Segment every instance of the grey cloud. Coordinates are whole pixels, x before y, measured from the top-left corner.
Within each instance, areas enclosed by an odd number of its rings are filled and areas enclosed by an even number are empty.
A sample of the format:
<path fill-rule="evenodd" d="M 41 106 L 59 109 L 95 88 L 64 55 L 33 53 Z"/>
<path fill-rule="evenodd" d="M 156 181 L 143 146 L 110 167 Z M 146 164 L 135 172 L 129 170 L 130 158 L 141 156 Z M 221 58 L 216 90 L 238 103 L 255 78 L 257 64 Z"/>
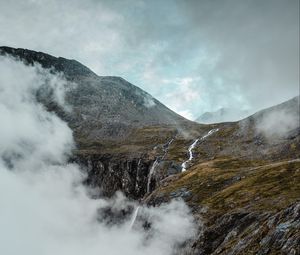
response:
<path fill-rule="evenodd" d="M 253 0 L 245 1 L 226 0 L 222 1 L 178 1 L 186 17 L 190 20 L 189 25 L 193 27 L 191 39 L 206 49 L 208 58 L 216 57 L 216 62 L 208 69 L 205 61 L 199 64 L 198 72 L 204 74 L 208 86 L 215 86 L 213 79 L 218 78 L 222 80 L 225 94 L 221 96 L 226 97 L 226 91 L 232 90 L 237 87 L 241 96 L 255 109 L 268 106 L 290 98 L 299 92 L 299 2 L 295 0 L 284 1 L 278 0 L 257 1 Z"/>
<path fill-rule="evenodd" d="M 172 108 L 180 112 L 189 111 L 195 116 L 206 111 L 212 111 L 224 107 L 237 108 L 244 107 L 252 111 L 281 102 L 299 93 L 299 1 L 295 0 L 248 0 L 244 1 L 236 0 L 192 0 L 182 1 L 178 0 L 154 1 L 135 0 L 115 1 L 81 1 L 77 0 L 60 2 L 56 0 L 46 1 L 42 0 L 28 1 L 13 0 L 8 2 L 1 0 L 0 5 L 0 29 L 1 33 L 0 44 L 41 50 L 53 54 L 77 59 L 90 67 L 99 74 L 108 75 L 120 75 L 144 89 Z M 191 105 L 182 103 L 179 108 L 169 103 L 168 95 L 175 90 L 180 89 L 176 83 L 177 79 L 194 78 L 201 76 L 201 81 L 194 82 L 195 92 L 202 95 L 201 99 L 195 99 Z M 163 84 L 164 79 L 175 80 L 167 84 Z"/>

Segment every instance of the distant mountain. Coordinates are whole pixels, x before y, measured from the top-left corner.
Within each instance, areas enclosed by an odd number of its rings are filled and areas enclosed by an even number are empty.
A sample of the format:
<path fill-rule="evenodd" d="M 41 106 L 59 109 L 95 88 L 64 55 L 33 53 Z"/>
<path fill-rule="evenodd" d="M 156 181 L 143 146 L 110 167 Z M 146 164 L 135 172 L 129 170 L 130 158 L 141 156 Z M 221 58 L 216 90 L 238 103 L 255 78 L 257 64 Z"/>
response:
<path fill-rule="evenodd" d="M 212 112 L 206 112 L 199 116 L 195 121 L 199 123 L 208 124 L 216 123 L 233 121 L 237 121 L 244 118 L 249 115 L 249 111 L 230 108 L 220 108 L 219 110 Z"/>

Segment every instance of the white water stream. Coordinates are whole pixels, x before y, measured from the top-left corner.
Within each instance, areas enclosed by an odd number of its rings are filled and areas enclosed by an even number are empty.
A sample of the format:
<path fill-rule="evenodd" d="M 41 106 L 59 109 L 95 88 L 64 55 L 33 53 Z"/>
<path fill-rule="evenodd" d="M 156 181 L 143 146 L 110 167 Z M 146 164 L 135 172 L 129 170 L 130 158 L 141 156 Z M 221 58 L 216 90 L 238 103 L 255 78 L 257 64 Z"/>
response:
<path fill-rule="evenodd" d="M 167 154 L 169 147 L 174 140 L 174 138 L 172 138 L 169 142 L 164 145 L 164 150 L 163 148 L 164 154 L 161 158 L 159 157 L 157 157 L 151 168 L 149 172 L 147 184 L 147 193 L 150 193 L 151 185 L 151 181 L 152 177 L 155 172 L 155 170 L 160 163 L 165 157 Z"/>
<path fill-rule="evenodd" d="M 137 218 L 140 207 L 139 205 L 135 210 L 132 217 L 130 225 L 130 229 L 132 229 L 136 220 L 136 218 Z"/>
<path fill-rule="evenodd" d="M 194 157 L 193 156 L 193 150 L 196 146 L 199 141 L 203 141 L 205 139 L 209 136 L 218 131 L 220 129 L 213 129 L 211 130 L 206 134 L 200 138 L 197 139 L 189 146 L 188 151 L 189 155 L 189 159 L 182 163 L 181 168 L 182 166 L 182 172 L 186 171 L 187 167 L 188 167 L 188 163 L 192 161 Z"/>
<path fill-rule="evenodd" d="M 154 173 L 156 168 L 159 164 L 159 160 L 157 157 L 151 168 L 149 172 L 147 184 L 147 193 L 151 192 L 150 191 L 150 187 L 151 181 L 153 174 Z"/>

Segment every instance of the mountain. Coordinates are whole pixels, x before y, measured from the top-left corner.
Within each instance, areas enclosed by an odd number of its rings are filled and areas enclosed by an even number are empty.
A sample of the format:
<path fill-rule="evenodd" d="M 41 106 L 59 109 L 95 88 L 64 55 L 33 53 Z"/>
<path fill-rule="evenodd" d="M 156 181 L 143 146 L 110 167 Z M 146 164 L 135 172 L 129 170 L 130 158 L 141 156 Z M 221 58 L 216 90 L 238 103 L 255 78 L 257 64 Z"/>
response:
<path fill-rule="evenodd" d="M 179 248 L 178 254 L 184 255 L 231 254 L 300 254 L 299 246 L 300 238 L 300 147 L 299 96 L 281 104 L 261 111 L 239 121 L 204 125 L 189 121 L 173 112 L 141 89 L 118 77 L 98 76 L 86 67 L 74 60 L 54 57 L 44 53 L 6 47 L 0 47 L 1 54 L 10 56 L 28 65 L 36 63 L 53 72 L 61 72 L 71 84 L 66 96 L 66 101 L 74 109 L 69 113 L 54 103 L 48 89 L 44 87 L 37 95 L 37 99 L 44 104 L 47 109 L 55 113 L 67 122 L 73 131 L 77 147 L 69 161 L 79 163 L 87 173 L 86 185 L 100 188 L 103 196 L 111 196 L 120 189 L 125 195 L 148 205 L 157 205 L 175 199 L 183 199 L 189 206 L 199 230 L 197 236 Z"/>
<path fill-rule="evenodd" d="M 230 108 L 220 108 L 219 110 L 212 112 L 206 112 L 199 116 L 195 121 L 199 123 L 209 124 L 216 123 L 225 122 L 236 121 L 241 119 L 249 115 L 249 111 Z"/>
<path fill-rule="evenodd" d="M 67 92 L 66 101 L 72 108 L 73 112 L 71 115 L 67 112 L 61 112 L 60 116 L 68 121 L 69 124 L 74 131 L 79 133 L 86 139 L 93 140 L 110 139 L 116 137 L 125 136 L 131 130 L 136 127 L 163 125 L 173 125 L 186 122 L 188 121 L 169 109 L 149 94 L 128 82 L 120 77 L 106 76 L 98 76 L 85 66 L 74 60 L 69 60 L 61 57 L 57 58 L 41 52 L 37 52 L 24 49 L 16 49 L 8 47 L 0 47 L 0 54 L 4 55 L 8 55 L 21 60 L 25 63 L 31 65 L 35 63 L 40 64 L 43 68 L 62 73 L 71 82 L 75 81 L 77 86 Z M 40 99 L 49 109 L 57 107 L 49 99 L 49 91 L 42 91 L 40 94 Z M 85 130 L 80 129 L 84 126 Z"/>
<path fill-rule="evenodd" d="M 65 98 L 66 104 L 71 107 L 72 111 L 64 110 L 54 102 L 51 90 L 44 86 L 37 92 L 37 98 L 49 111 L 53 111 L 61 118 L 66 121 L 73 131 L 77 147 L 71 160 L 78 162 L 86 167 L 92 167 L 87 182 L 91 185 L 101 187 L 105 195 L 112 195 L 118 190 L 123 190 L 126 195 L 134 198 L 143 196 L 147 191 L 147 176 L 150 168 L 156 157 L 155 152 L 164 150 L 162 144 L 166 143 L 179 132 L 187 136 L 194 133 L 199 134 L 199 125 L 176 114 L 146 92 L 119 77 L 107 76 L 98 76 L 88 68 L 76 61 L 54 56 L 40 52 L 23 49 L 17 49 L 9 47 L 0 47 L 0 54 L 11 57 L 18 61 L 22 61 L 26 65 L 39 65 L 53 73 L 62 74 L 69 82 Z M 124 178 L 130 179 L 124 187 Z M 132 179 L 138 179 L 139 186 Z M 143 170 L 137 171 L 137 165 Z"/>

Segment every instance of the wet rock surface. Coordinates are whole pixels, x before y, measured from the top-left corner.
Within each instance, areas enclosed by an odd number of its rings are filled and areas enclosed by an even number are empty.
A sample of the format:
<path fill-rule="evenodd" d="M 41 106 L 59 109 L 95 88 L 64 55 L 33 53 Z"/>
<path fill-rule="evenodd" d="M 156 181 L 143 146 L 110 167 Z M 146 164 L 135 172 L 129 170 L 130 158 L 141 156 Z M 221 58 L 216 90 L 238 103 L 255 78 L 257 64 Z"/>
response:
<path fill-rule="evenodd" d="M 122 191 L 128 198 L 138 199 L 142 197 L 146 194 L 148 176 L 150 167 L 153 163 L 153 159 L 146 158 L 134 158 L 130 159 L 126 158 L 115 158 L 108 155 L 87 155 L 76 157 L 75 161 L 85 168 L 87 172 L 86 184 L 92 187 L 99 187 L 101 195 L 110 197 L 114 195 L 116 191 Z"/>

